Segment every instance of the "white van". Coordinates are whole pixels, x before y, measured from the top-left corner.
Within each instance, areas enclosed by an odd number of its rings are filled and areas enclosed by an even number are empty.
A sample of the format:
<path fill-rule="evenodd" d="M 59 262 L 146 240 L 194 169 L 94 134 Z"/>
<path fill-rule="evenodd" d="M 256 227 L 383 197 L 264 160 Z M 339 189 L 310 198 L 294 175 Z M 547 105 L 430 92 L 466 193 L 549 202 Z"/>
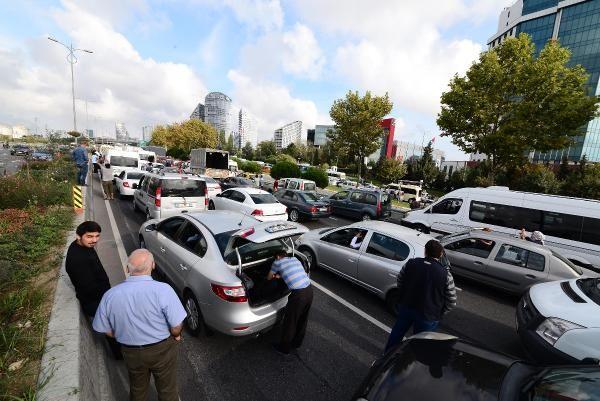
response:
<path fill-rule="evenodd" d="M 119 176 L 122 171 L 129 170 L 138 170 L 140 165 L 140 157 L 138 152 L 132 151 L 126 151 L 114 149 L 109 149 L 106 155 L 106 160 L 110 163 L 113 170 L 113 176 Z"/>
<path fill-rule="evenodd" d="M 139 169 L 144 169 L 145 167 L 149 162 L 149 157 L 153 157 L 155 162 L 157 161 L 156 158 L 156 154 L 155 152 L 142 149 L 138 151 L 139 157 Z"/>
<path fill-rule="evenodd" d="M 512 191 L 507 187 L 492 186 L 487 188 L 462 188 L 449 193 L 427 208 L 408 212 L 401 224 L 427 232 L 431 231 L 446 234 L 479 227 L 488 227 L 496 231 L 517 235 L 521 228 L 525 228 L 528 232 L 541 231 L 546 237 L 545 244 L 578 265 L 600 273 L 600 201 L 552 195 Z"/>

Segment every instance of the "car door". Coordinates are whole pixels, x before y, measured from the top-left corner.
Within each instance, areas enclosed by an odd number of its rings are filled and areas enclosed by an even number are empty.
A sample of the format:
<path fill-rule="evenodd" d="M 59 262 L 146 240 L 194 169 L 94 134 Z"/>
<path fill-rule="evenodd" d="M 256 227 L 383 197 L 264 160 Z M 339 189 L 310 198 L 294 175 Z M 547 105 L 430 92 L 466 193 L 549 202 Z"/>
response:
<path fill-rule="evenodd" d="M 346 215 L 349 191 L 341 191 L 336 194 L 332 195 L 329 200 L 332 207 L 333 213 L 341 215 Z"/>
<path fill-rule="evenodd" d="M 252 207 L 243 203 L 246 201 L 246 195 L 236 190 L 231 190 L 230 197 L 226 201 L 226 206 L 227 210 L 237 211 L 238 212 L 247 214 L 250 207 Z"/>
<path fill-rule="evenodd" d="M 456 240 L 444 246 L 446 255 L 450 262 L 452 271 L 459 275 L 466 276 L 479 281 L 490 282 L 489 270 L 490 255 L 497 244 L 493 241 L 475 237 L 469 237 Z"/>
<path fill-rule="evenodd" d="M 414 256 L 414 250 L 410 245 L 403 241 L 382 233 L 370 231 L 370 236 L 366 236 L 367 245 L 359 258 L 357 279 L 369 289 L 379 294 L 384 294 L 391 288 L 396 287 L 397 277 L 398 273 L 403 267 L 408 259 Z"/>
<path fill-rule="evenodd" d="M 148 184 L 150 177 L 148 176 L 144 176 L 140 182 L 138 189 L 134 194 L 134 199 L 136 203 L 137 201 L 137 206 L 143 210 L 145 210 L 145 197 L 147 196 Z"/>
<path fill-rule="evenodd" d="M 115 186 L 117 187 L 117 191 L 120 192 L 122 191 L 123 185 L 123 180 L 124 180 L 126 175 L 125 171 L 124 171 L 119 174 L 119 175 L 115 177 Z"/>
<path fill-rule="evenodd" d="M 182 217 L 172 217 L 160 222 L 157 226 L 155 241 L 154 243 L 147 243 L 148 248 L 153 254 L 156 260 L 156 263 L 170 281 L 175 282 L 176 278 L 176 267 L 177 253 L 180 247 L 176 242 L 178 232 L 183 226 L 186 220 Z"/>
<path fill-rule="evenodd" d="M 231 194 L 231 190 L 225 190 L 213 198 L 212 199 L 212 200 L 216 210 L 221 210 L 225 208 L 225 203 L 228 199 Z"/>
<path fill-rule="evenodd" d="M 364 204 L 365 193 L 360 191 L 354 191 L 350 193 L 349 201 L 347 204 L 347 211 L 346 215 L 350 217 L 360 219 L 362 216 Z"/>
<path fill-rule="evenodd" d="M 431 230 L 442 233 L 452 233 L 468 228 L 460 224 L 459 213 L 463 204 L 463 199 L 457 198 L 447 198 L 433 205 L 424 215 L 426 216 L 430 223 Z"/>
<path fill-rule="evenodd" d="M 354 249 L 349 245 L 356 234 L 360 231 L 366 231 L 359 228 L 351 227 L 342 228 L 326 234 L 320 238 L 318 246 L 318 253 L 317 258 L 320 264 L 345 276 L 352 279 L 356 279 L 358 259 L 360 255 L 360 249 Z"/>
<path fill-rule="evenodd" d="M 508 243 L 502 243 L 490 262 L 489 274 L 495 285 L 515 293 L 523 293 L 532 285 L 547 280 L 549 270 L 547 258 L 541 253 L 530 250 Z"/>
<path fill-rule="evenodd" d="M 205 254 L 207 250 L 207 243 L 206 239 L 199 229 L 191 221 L 187 221 L 183 227 L 178 233 L 176 238 L 177 252 L 172 257 L 172 282 L 178 289 L 182 289 L 186 287 L 187 279 L 191 269 L 198 264 L 200 260 Z"/>

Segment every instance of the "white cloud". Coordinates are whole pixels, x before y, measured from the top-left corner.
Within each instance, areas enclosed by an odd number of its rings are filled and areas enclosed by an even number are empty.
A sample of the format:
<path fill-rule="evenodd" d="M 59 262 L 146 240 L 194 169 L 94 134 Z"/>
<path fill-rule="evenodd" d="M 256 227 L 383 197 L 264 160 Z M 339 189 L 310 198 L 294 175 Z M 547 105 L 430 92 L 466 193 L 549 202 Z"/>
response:
<path fill-rule="evenodd" d="M 193 4 L 204 6 L 207 5 L 216 8 L 223 7 L 227 7 L 231 9 L 237 21 L 246 25 L 252 29 L 257 29 L 267 31 L 275 29 L 279 29 L 283 26 L 284 18 L 284 14 L 279 0 L 188 0 Z"/>
<path fill-rule="evenodd" d="M 311 79 L 316 79 L 320 74 L 325 61 L 318 43 L 312 31 L 304 25 L 297 23 L 292 30 L 283 34 L 282 41 L 286 48 L 282 58 L 283 69 L 287 72 L 297 76 L 305 76 Z"/>
<path fill-rule="evenodd" d="M 114 121 L 123 121 L 131 133 L 140 133 L 141 126 L 151 123 L 163 123 L 187 118 L 199 99 L 206 95 L 206 88 L 190 67 L 182 64 L 156 61 L 150 58 L 143 58 L 123 35 L 117 32 L 110 23 L 73 3 L 64 1 L 62 8 L 54 10 L 51 16 L 65 34 L 57 35 L 57 39 L 71 38 L 76 46 L 92 49 L 95 54 L 79 53 L 79 61 L 75 66 L 76 98 L 87 99 L 90 122 L 99 121 L 96 130 L 103 128 L 114 135 Z M 0 66 L 8 66 L 0 83 L 0 121 L 6 120 L 10 122 L 31 121 L 37 116 L 41 124 L 47 122 L 52 128 L 71 128 L 71 106 L 70 75 L 65 48 L 44 38 L 31 39 L 23 51 L 16 48 L 0 48 Z M 84 128 L 84 109 L 82 103 L 78 101 L 78 129 Z"/>

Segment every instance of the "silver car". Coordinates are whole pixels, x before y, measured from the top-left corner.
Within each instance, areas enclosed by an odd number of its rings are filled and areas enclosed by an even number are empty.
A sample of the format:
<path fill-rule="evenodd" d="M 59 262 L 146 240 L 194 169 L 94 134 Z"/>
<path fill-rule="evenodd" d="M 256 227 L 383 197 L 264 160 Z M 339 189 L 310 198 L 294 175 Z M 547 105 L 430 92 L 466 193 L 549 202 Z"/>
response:
<path fill-rule="evenodd" d="M 151 220 L 142 225 L 139 232 L 140 246 L 149 249 L 155 256 L 157 277 L 170 283 L 182 299 L 188 315 L 187 324 L 193 335 L 198 335 L 206 330 L 207 326 L 217 331 L 234 336 L 242 336 L 266 330 L 275 324 L 278 318 L 278 313 L 287 303 L 288 288 L 280 278 L 269 282 L 266 278 L 277 251 L 283 248 L 300 259 L 306 261 L 303 255 L 294 251 L 293 238 L 307 232 L 307 228 L 299 224 L 284 221 L 261 223 L 251 217 L 233 211 L 209 211 L 198 213 L 183 214 L 160 220 Z"/>
<path fill-rule="evenodd" d="M 582 270 L 556 252 L 544 246 L 505 234 L 475 229 L 443 237 L 441 240 L 452 267 L 452 272 L 457 275 L 466 277 L 515 294 L 522 294 L 530 287 L 536 283 L 566 279 L 581 278 Z"/>
<path fill-rule="evenodd" d="M 408 260 L 415 257 L 423 257 L 425 244 L 433 237 L 399 225 L 380 221 L 363 221 L 346 226 L 312 231 L 298 238 L 297 242 L 298 250 L 307 257 L 310 266 L 318 266 L 331 271 L 371 291 L 381 298 L 385 300 L 390 311 L 394 312 L 398 296 L 396 279 L 399 272 Z M 360 233 L 364 234 L 364 238 L 359 246 L 352 247 L 353 238 Z"/>

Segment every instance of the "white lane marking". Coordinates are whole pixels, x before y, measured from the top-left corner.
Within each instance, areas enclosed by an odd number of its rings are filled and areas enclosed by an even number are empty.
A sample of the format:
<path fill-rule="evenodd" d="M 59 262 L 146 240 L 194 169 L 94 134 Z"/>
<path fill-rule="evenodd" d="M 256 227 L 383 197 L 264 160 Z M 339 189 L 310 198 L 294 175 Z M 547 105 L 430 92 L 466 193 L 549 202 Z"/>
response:
<path fill-rule="evenodd" d="M 378 320 L 367 314 L 367 313 L 353 305 L 347 301 L 335 294 L 333 292 L 319 284 L 312 280 L 312 284 L 318 289 L 331 297 L 357 314 L 389 334 L 391 332 L 391 328 Z"/>
<path fill-rule="evenodd" d="M 122 266 L 125 274 L 125 278 L 129 276 L 126 266 L 127 262 L 127 254 L 124 248 L 123 242 L 118 230 L 116 223 L 109 200 L 105 200 L 105 204 L 107 209 L 109 219 L 112 231 L 115 241 L 117 248 L 118 253 L 121 260 Z"/>

